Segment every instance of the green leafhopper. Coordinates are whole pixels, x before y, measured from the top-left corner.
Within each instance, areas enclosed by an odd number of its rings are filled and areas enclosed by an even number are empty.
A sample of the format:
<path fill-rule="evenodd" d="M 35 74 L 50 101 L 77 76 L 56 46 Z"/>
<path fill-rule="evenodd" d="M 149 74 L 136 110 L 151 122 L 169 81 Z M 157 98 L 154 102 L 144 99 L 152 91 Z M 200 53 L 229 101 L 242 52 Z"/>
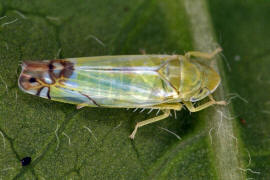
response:
<path fill-rule="evenodd" d="M 73 58 L 39 61 L 25 61 L 22 66 L 22 71 L 18 80 L 20 89 L 25 92 L 45 98 L 66 103 L 76 104 L 78 109 L 85 106 L 96 107 L 121 108 L 134 108 L 157 109 L 162 110 L 164 114 L 138 123 L 130 136 L 133 139 L 139 127 L 167 118 L 170 114 L 170 110 L 181 110 L 183 105 L 191 112 L 199 111 L 215 104 L 225 105 L 225 101 L 215 101 L 211 95 L 220 84 L 220 77 L 217 72 L 205 63 L 221 51 L 220 47 L 211 53 L 206 53 L 193 51 L 189 52 L 184 55 L 135 55 L 105 56 Z M 194 107 L 193 103 L 203 99 L 209 96 L 209 101 L 201 105 Z"/>

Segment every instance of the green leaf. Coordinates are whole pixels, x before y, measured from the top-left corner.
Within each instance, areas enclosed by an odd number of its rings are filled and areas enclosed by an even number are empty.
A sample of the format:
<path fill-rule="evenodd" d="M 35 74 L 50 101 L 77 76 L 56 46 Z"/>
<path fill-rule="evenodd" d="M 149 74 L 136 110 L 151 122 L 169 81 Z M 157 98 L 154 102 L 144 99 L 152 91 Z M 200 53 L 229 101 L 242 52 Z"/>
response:
<path fill-rule="evenodd" d="M 264 0 L 253 1 L 249 0 L 228 1 L 216 0 L 129 0 L 113 0 L 63 1 L 57 0 L 25 2 L 0 0 L 0 173 L 0 179 L 161 179 L 264 179 L 270 176 L 269 140 L 270 88 L 269 57 L 270 43 L 269 2 Z M 177 119 L 172 117 L 139 129 L 134 142 L 128 138 L 136 123 L 156 114 L 123 109 L 85 108 L 78 110 L 72 105 L 55 102 L 25 94 L 18 89 L 17 82 L 21 62 L 25 60 L 38 60 L 103 55 L 140 54 L 142 50 L 149 54 L 182 54 L 191 50 L 200 50 L 209 52 L 217 47 L 218 42 L 223 49 L 223 53 L 230 66 L 221 58 L 216 59 L 222 79 L 222 84 L 215 94 L 215 99 L 226 99 L 232 93 L 236 93 L 247 100 L 235 97 L 227 107 L 215 106 L 191 115 L 186 109 L 177 113 Z M 27 156 L 32 157 L 31 165 L 22 167 L 20 160 Z M 169 131 L 181 136 L 180 140 Z"/>

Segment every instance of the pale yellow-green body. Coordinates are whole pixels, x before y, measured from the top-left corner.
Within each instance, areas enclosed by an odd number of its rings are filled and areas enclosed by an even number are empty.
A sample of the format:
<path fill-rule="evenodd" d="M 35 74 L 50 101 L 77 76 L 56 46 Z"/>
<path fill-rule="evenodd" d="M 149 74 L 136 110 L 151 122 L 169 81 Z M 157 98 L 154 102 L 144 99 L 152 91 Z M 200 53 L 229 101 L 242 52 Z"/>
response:
<path fill-rule="evenodd" d="M 96 103 L 88 100 L 85 96 L 81 95 L 82 101 L 79 106 L 93 106 L 117 108 L 139 108 L 157 106 L 164 104 L 178 103 L 184 101 L 197 101 L 205 97 L 215 89 L 218 85 L 220 80 L 218 74 L 212 69 L 196 60 L 192 61 L 185 56 L 177 55 L 130 55 L 128 56 L 112 56 L 66 59 L 74 64 L 75 70 L 72 76 L 63 83 L 64 91 L 57 86 L 51 87 L 51 96 L 52 100 L 56 100 L 68 103 L 78 104 L 78 102 L 70 99 L 72 95 L 79 97 L 79 92 L 92 98 Z M 72 92 L 67 92 L 67 89 L 72 90 Z M 63 94 L 68 93 L 68 95 Z"/>
<path fill-rule="evenodd" d="M 134 138 L 137 128 L 142 126 L 165 118 L 169 116 L 170 110 L 181 110 L 183 104 L 192 112 L 200 110 L 214 104 L 226 104 L 223 102 L 218 102 L 214 101 L 211 95 L 218 86 L 220 82 L 220 78 L 217 72 L 209 66 L 205 59 L 210 59 L 221 50 L 219 49 L 210 54 L 198 52 L 190 52 L 184 55 L 134 55 L 108 56 L 77 58 L 72 58 L 60 60 L 56 60 L 35 62 L 25 62 L 23 66 L 23 71 L 20 76 L 19 81 L 19 85 L 22 90 L 28 93 L 53 100 L 68 103 L 77 104 L 78 109 L 85 106 L 96 107 L 123 108 L 140 108 L 159 109 L 165 112 L 163 115 L 138 123 L 130 137 Z M 210 101 L 195 108 L 192 103 L 199 101 L 208 96 Z M 190 56 L 198 57 L 201 59 L 194 59 Z"/>

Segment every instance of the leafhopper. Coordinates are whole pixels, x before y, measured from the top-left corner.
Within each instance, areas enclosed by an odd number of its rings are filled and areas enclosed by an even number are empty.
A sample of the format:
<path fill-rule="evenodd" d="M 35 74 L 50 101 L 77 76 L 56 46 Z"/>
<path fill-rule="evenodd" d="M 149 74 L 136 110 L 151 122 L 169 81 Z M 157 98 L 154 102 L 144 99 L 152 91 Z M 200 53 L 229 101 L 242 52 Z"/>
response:
<path fill-rule="evenodd" d="M 190 111 L 195 112 L 204 109 L 214 104 L 225 105 L 225 101 L 215 101 L 211 95 L 220 84 L 220 77 L 216 71 L 208 65 L 208 61 L 222 50 L 219 48 L 211 53 L 206 53 L 194 51 L 186 53 L 185 55 L 136 55 L 104 56 L 73 58 L 39 61 L 23 61 L 22 70 L 18 81 L 20 89 L 27 93 L 39 96 L 45 98 L 66 103 L 76 104 L 78 109 L 86 106 L 93 107 L 120 108 L 135 108 L 156 109 L 161 110 L 163 114 L 147 120 L 137 123 L 134 130 L 130 136 L 133 139 L 139 127 L 167 118 L 170 114 L 170 110 L 180 111 L 183 105 Z M 205 98 L 208 97 L 208 102 L 195 107 L 193 104 Z"/>

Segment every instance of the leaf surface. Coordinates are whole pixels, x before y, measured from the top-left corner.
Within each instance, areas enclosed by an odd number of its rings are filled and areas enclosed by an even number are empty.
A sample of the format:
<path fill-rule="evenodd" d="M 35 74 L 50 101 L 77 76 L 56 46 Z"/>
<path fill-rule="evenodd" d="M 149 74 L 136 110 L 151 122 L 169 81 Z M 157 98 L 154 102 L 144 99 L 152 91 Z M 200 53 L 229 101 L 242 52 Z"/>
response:
<path fill-rule="evenodd" d="M 226 64 L 219 59 L 219 70 L 223 77 L 222 91 L 225 99 L 229 93 L 237 93 L 246 99 L 248 104 L 236 97 L 226 111 L 235 118 L 221 117 L 218 111 L 220 107 L 213 107 L 191 115 L 186 109 L 177 113 L 177 118 L 170 118 L 139 129 L 134 142 L 128 138 L 136 123 L 153 116 L 156 112 L 150 113 L 123 109 L 85 108 L 78 110 L 72 105 L 55 102 L 25 94 L 18 89 L 17 82 L 21 62 L 27 60 L 37 60 L 104 55 L 139 54 L 144 51 L 148 54 L 183 54 L 189 50 L 209 48 L 198 45 L 198 38 L 194 34 L 195 27 L 191 20 L 199 18 L 191 14 L 185 0 L 144 0 L 129 1 L 119 0 L 91 0 L 80 2 L 55 0 L 26 2 L 16 1 L 0 1 L 0 165 L 0 179 L 83 179 L 91 177 L 91 179 L 222 179 L 227 172 L 238 174 L 237 179 L 253 178 L 262 179 L 270 176 L 269 141 L 270 132 L 268 123 L 270 107 L 269 51 L 270 47 L 268 16 L 269 2 L 261 0 L 256 3 L 252 1 L 227 1 L 215 0 L 203 1 L 205 9 L 198 9 L 198 16 L 205 17 L 212 32 L 206 36 L 212 38 L 222 46 L 224 54 L 232 68 L 230 72 Z M 32 163 L 22 168 L 20 160 L 27 156 L 32 157 Z M 237 151 L 231 156 L 220 153 L 221 147 L 227 147 L 227 151 Z M 218 129 L 223 128 L 227 122 L 230 126 L 225 126 L 224 134 L 220 136 Z M 236 160 L 236 164 L 230 164 L 231 160 L 221 163 L 227 158 Z M 180 140 L 166 129 L 180 136 Z M 208 33 L 201 31 L 202 36 Z M 189 2 L 199 5 L 193 0 Z M 202 28 L 203 22 L 197 26 Z M 224 142 L 222 136 L 226 137 Z"/>

